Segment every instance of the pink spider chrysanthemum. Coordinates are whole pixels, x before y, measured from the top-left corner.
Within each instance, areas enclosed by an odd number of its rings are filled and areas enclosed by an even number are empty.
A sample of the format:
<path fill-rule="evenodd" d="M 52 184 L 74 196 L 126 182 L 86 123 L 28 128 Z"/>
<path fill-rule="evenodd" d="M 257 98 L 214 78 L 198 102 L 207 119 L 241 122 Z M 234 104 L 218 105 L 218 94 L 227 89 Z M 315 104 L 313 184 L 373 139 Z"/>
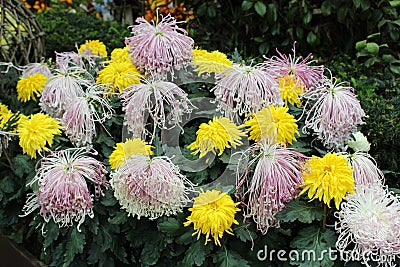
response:
<path fill-rule="evenodd" d="M 346 141 L 350 138 L 352 133 L 356 132 L 358 126 L 363 124 L 362 118 L 366 115 L 351 87 L 347 86 L 342 82 L 338 83 L 334 77 L 324 77 L 323 83 L 313 91 L 310 91 L 303 96 L 312 105 L 306 112 L 305 125 L 302 132 L 307 133 L 307 130 L 312 130 L 327 148 L 343 148 Z"/>
<path fill-rule="evenodd" d="M 51 77 L 47 83 L 42 93 L 40 101 L 40 105 L 43 111 L 56 118 L 61 118 L 67 107 L 78 97 L 83 97 L 85 93 L 79 79 L 72 75 L 64 74 L 59 74 Z"/>
<path fill-rule="evenodd" d="M 25 66 L 22 73 L 22 77 L 26 78 L 27 77 L 34 74 L 39 73 L 46 76 L 50 78 L 52 75 L 51 71 L 48 66 L 42 63 L 29 63 L 29 64 Z"/>
<path fill-rule="evenodd" d="M 223 112 L 225 116 L 232 120 L 236 120 L 237 116 L 252 114 L 271 104 L 278 106 L 282 106 L 283 102 L 280 97 L 280 95 L 277 82 L 271 74 L 261 69 L 261 65 L 249 66 L 235 64 L 232 68 L 229 68 L 222 72 L 216 75 L 217 83 L 213 89 L 217 103 L 217 108 Z"/>
<path fill-rule="evenodd" d="M 85 145 L 91 144 L 96 134 L 96 122 L 102 123 L 111 118 L 113 113 L 113 109 L 109 103 L 109 99 L 104 97 L 105 92 L 100 89 L 101 85 L 93 85 L 87 89 L 85 96 L 79 96 L 72 100 L 66 109 L 61 119 L 61 122 L 67 135 L 72 143 L 78 147 Z M 101 112 L 97 111 L 97 107 L 101 107 Z"/>
<path fill-rule="evenodd" d="M 239 162 L 236 180 L 237 192 L 238 196 L 242 199 L 246 207 L 245 212 L 245 218 L 252 217 L 257 225 L 257 229 L 265 235 L 270 227 L 279 226 L 279 221 L 276 220 L 275 215 L 284 208 L 286 203 L 293 199 L 298 193 L 298 186 L 303 183 L 302 178 L 301 167 L 304 162 L 305 156 L 302 154 L 291 149 L 282 147 L 278 144 L 271 145 L 264 143 L 255 143 L 245 151 Z"/>
<path fill-rule="evenodd" d="M 349 162 L 353 169 L 353 174 L 355 185 L 366 185 L 383 184 L 384 179 L 384 175 L 382 171 L 378 168 L 375 161 L 372 156 L 367 153 L 361 152 L 356 152 L 349 156 Z"/>
<path fill-rule="evenodd" d="M 345 202 L 342 203 L 340 211 L 336 212 L 335 216 L 338 220 L 335 224 L 335 228 L 339 235 L 336 244 L 336 248 L 340 254 L 342 260 L 347 261 L 357 260 L 367 266 L 373 262 L 379 266 L 396 266 L 396 262 L 400 257 L 400 201 L 399 197 L 385 187 L 376 184 L 368 186 L 360 185 L 356 187 L 355 194 L 348 195 Z"/>
<path fill-rule="evenodd" d="M 154 129 L 157 125 L 160 129 L 171 127 L 178 126 L 184 113 L 191 113 L 193 107 L 185 92 L 175 84 L 171 82 L 161 81 L 155 81 L 143 80 L 143 84 L 134 84 L 126 88 L 129 90 L 119 95 L 122 100 L 123 110 L 125 113 L 125 125 L 127 125 L 129 132 L 133 133 L 134 137 L 144 137 L 148 134 L 145 129 L 148 115 L 153 119 Z M 169 111 L 167 112 L 167 106 Z"/>
<path fill-rule="evenodd" d="M 312 54 L 310 53 L 307 57 L 303 58 L 302 56 L 296 57 L 295 43 L 294 42 L 293 55 L 288 56 L 281 53 L 277 50 L 278 56 L 274 56 L 271 58 L 266 58 L 266 61 L 264 63 L 264 67 L 269 70 L 276 74 L 276 78 L 282 77 L 293 74 L 300 80 L 305 87 L 306 91 L 312 86 L 320 83 L 323 78 L 324 66 L 322 65 L 309 65 L 318 61 L 316 60 L 312 60 Z"/>
<path fill-rule="evenodd" d="M 177 214 L 190 201 L 188 194 L 193 191 L 193 186 L 189 180 L 179 172 L 179 169 L 166 157 L 155 157 L 150 159 L 148 156 L 140 155 L 133 155 L 128 158 L 112 173 L 110 182 L 113 189 L 115 198 L 118 200 L 123 209 L 127 211 L 129 215 L 140 217 L 147 217 L 150 219 L 155 219 L 164 215 L 168 216 Z"/>
<path fill-rule="evenodd" d="M 131 26 L 133 36 L 125 39 L 125 43 L 129 48 L 128 52 L 130 53 L 134 64 L 139 70 L 147 75 L 166 77 L 167 73 L 173 73 L 174 68 L 178 69 L 183 66 L 189 65 L 192 59 L 192 53 L 194 41 L 191 37 L 187 36 L 187 32 L 183 29 L 179 27 L 177 21 L 169 14 L 162 18 L 161 22 L 151 24 L 142 17 L 136 19 L 137 25 Z"/>
<path fill-rule="evenodd" d="M 94 186 L 95 192 L 95 196 L 98 197 L 102 195 L 102 186 L 108 187 L 108 183 L 105 179 L 106 170 L 104 164 L 91 157 L 85 155 L 86 149 L 65 149 L 67 150 L 55 151 L 42 159 L 39 167 L 34 178 L 29 184 L 31 186 L 37 183 L 38 189 L 33 193 L 29 194 L 27 201 L 23 209 L 24 214 L 27 215 L 39 208 L 39 213 L 47 223 L 52 219 L 61 227 L 67 227 L 72 226 L 76 221 L 78 230 L 80 226 L 84 221 L 86 216 L 93 218 L 93 194 L 90 193 L 87 182 L 91 182 Z"/>

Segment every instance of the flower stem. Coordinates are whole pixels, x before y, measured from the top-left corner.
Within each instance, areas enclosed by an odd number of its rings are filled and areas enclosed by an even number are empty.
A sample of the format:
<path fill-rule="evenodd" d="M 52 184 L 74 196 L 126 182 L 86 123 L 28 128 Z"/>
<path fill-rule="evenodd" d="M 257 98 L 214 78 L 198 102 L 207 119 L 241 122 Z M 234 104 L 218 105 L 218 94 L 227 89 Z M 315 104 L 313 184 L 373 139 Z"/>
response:
<path fill-rule="evenodd" d="M 324 228 L 326 227 L 327 213 L 327 204 L 324 204 L 324 209 L 323 222 L 322 227 Z"/>

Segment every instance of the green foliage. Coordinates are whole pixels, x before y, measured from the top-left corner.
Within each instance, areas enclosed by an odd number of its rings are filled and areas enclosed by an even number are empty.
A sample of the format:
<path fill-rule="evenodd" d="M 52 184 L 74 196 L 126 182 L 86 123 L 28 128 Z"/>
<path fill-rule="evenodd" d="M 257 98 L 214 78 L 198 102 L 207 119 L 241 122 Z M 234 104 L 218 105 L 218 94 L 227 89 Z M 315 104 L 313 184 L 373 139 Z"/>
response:
<path fill-rule="evenodd" d="M 296 237 L 292 241 L 290 245 L 300 253 L 297 255 L 305 255 L 304 257 L 302 256 L 297 260 L 291 260 L 292 265 L 297 265 L 301 267 L 330 267 L 334 265 L 334 263 L 329 255 L 329 251 L 333 251 L 334 249 L 337 238 L 333 230 L 327 229 L 322 229 L 312 226 L 310 226 L 300 231 Z"/>
<path fill-rule="evenodd" d="M 391 55 L 395 58 L 390 60 L 391 69 L 396 73 L 399 59 L 395 51 L 399 50 L 399 22 L 398 17 L 399 7 L 396 1 L 387 1 L 358 0 L 350 1 L 345 0 L 303 1 L 279 0 L 270 1 L 260 0 L 236 0 L 232 1 L 222 0 L 210 0 L 204 1 L 194 0 L 186 3 L 194 10 L 196 18 L 188 27 L 190 34 L 200 46 L 210 50 L 215 49 L 222 51 L 233 51 L 236 47 L 245 55 L 252 57 L 258 57 L 263 54 L 274 55 L 275 51 L 271 50 L 276 48 L 285 53 L 292 48 L 293 41 L 297 41 L 297 48 L 300 53 L 305 53 L 316 49 L 319 56 L 330 57 L 337 53 L 348 53 L 355 54 L 355 45 L 358 41 L 367 39 L 370 35 L 377 32 L 381 33 L 379 37 L 378 43 L 382 51 L 378 61 L 385 62 L 382 55 Z M 372 52 L 376 53 L 376 45 L 369 45 Z M 215 6 L 219 7 L 215 11 Z"/>
<path fill-rule="evenodd" d="M 293 222 L 297 220 L 303 223 L 311 223 L 315 220 L 321 221 L 323 217 L 323 209 L 320 207 L 314 206 L 304 201 L 298 200 L 293 200 L 287 204 L 284 210 L 283 210 L 277 215 L 277 219 L 283 222 Z"/>
<path fill-rule="evenodd" d="M 99 40 L 105 44 L 109 53 L 115 48 L 121 48 L 125 46 L 124 41 L 124 37 L 129 37 L 131 34 L 128 25 L 123 25 L 113 21 L 104 21 L 95 17 L 94 15 L 88 14 L 82 12 L 74 13 L 64 9 L 54 9 L 38 13 L 36 15 L 38 21 L 43 27 L 45 34 L 46 53 L 45 58 L 55 58 L 55 52 L 60 52 L 77 51 L 76 45 L 77 46 L 84 44 L 86 40 Z"/>

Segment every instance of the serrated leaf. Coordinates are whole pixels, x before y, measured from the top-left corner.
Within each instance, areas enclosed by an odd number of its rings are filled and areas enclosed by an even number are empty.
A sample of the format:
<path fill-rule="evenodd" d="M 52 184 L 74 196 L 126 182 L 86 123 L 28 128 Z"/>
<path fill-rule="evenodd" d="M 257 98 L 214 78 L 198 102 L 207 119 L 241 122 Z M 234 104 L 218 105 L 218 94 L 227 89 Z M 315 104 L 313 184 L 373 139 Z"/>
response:
<path fill-rule="evenodd" d="M 49 221 L 49 223 L 47 223 L 45 229 L 46 231 L 44 243 L 44 248 L 46 248 L 50 246 L 58 237 L 59 233 L 59 228 L 57 224 L 53 221 Z"/>
<path fill-rule="evenodd" d="M 83 249 L 86 242 L 84 233 L 78 231 L 76 227 L 73 227 L 70 231 L 70 236 L 69 234 L 68 242 L 66 246 L 65 259 L 63 266 L 69 266 L 74 260 L 76 254 L 84 252 L 83 251 Z"/>
<path fill-rule="evenodd" d="M 246 1 L 246 0 L 242 2 L 242 10 L 246 11 L 250 9 L 253 5 L 254 3 L 250 1 Z"/>
<path fill-rule="evenodd" d="M 240 226 L 233 229 L 235 236 L 236 236 L 243 242 L 250 241 L 256 237 L 256 234 L 253 232 L 246 229 L 242 226 Z"/>
<path fill-rule="evenodd" d="M 216 266 L 225 267 L 250 267 L 250 266 L 247 260 L 243 259 L 240 254 L 239 254 L 235 251 L 228 250 L 224 247 L 222 251 L 217 252 L 213 258 L 213 262 L 219 264 Z"/>
<path fill-rule="evenodd" d="M 301 230 L 295 238 L 291 242 L 290 246 L 298 251 L 299 259 L 291 259 L 290 263 L 302 267 L 330 267 L 335 264 L 329 256 L 330 255 L 329 251 L 332 251 L 332 247 L 334 249 L 337 238 L 335 234 L 332 230 L 324 228 L 318 228 L 314 226 L 310 226 Z"/>
<path fill-rule="evenodd" d="M 35 169 L 33 161 L 32 161 L 28 155 L 16 155 L 12 160 L 13 166 L 15 171 L 15 175 L 26 180 L 28 180 L 26 176 L 27 173 L 29 177 L 33 177 L 35 174 Z"/>
<path fill-rule="evenodd" d="M 205 262 L 206 256 L 210 251 L 212 247 L 210 245 L 206 245 L 201 241 L 197 241 L 190 246 L 186 252 L 182 263 L 186 266 L 194 266 L 192 265 L 200 266 Z"/>
<path fill-rule="evenodd" d="M 127 213 L 123 211 L 118 212 L 113 218 L 108 218 L 108 222 L 111 224 L 122 224 L 127 222 L 128 218 Z"/>
<path fill-rule="evenodd" d="M 147 240 L 144 244 L 144 246 L 141 252 L 140 261 L 143 265 L 155 265 L 160 257 L 161 255 L 162 250 L 165 248 L 166 244 L 164 241 L 164 236 L 159 233 L 155 232 L 151 232 L 147 234 L 146 233 L 145 237 Z"/>
<path fill-rule="evenodd" d="M 258 1 L 254 4 L 254 8 L 257 13 L 261 16 L 264 16 L 266 14 L 266 10 L 267 10 L 266 6 L 263 2 L 259 1 Z"/>
<path fill-rule="evenodd" d="M 162 221 L 159 221 L 157 225 L 158 230 L 162 232 L 166 233 L 173 236 L 179 234 L 183 229 L 183 224 L 175 218 L 167 218 Z"/>
<path fill-rule="evenodd" d="M 289 202 L 283 210 L 277 214 L 276 218 L 283 222 L 293 222 L 297 220 L 304 223 L 310 223 L 315 220 L 320 221 L 323 217 L 323 209 L 315 206 L 310 203 L 304 201 L 294 200 Z"/>
<path fill-rule="evenodd" d="M 5 176 L 0 182 L 0 190 L 6 193 L 10 193 L 14 192 L 15 188 L 15 185 L 11 178 L 9 176 Z"/>

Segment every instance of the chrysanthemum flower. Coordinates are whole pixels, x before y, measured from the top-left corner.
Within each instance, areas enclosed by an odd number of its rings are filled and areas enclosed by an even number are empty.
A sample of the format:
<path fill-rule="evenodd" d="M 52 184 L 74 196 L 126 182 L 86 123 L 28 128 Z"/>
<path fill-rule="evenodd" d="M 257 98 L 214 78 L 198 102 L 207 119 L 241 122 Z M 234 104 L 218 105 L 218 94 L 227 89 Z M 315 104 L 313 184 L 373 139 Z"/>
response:
<path fill-rule="evenodd" d="M 357 133 L 352 133 L 352 137 L 346 141 L 346 144 L 355 151 L 366 152 L 368 152 L 370 149 L 370 143 L 369 143 L 367 138 L 360 132 L 355 132 Z"/>
<path fill-rule="evenodd" d="M 241 137 L 246 135 L 240 130 L 241 126 L 234 125 L 228 118 L 221 117 L 215 117 L 207 123 L 202 123 L 199 127 L 199 129 L 196 133 L 196 140 L 187 147 L 195 152 L 191 153 L 195 155 L 200 153 L 199 158 L 203 157 L 209 152 L 216 154 L 218 149 L 218 156 L 222 155 L 225 149 L 242 145 Z"/>
<path fill-rule="evenodd" d="M 114 196 L 119 202 L 123 209 L 127 211 L 129 215 L 140 217 L 147 217 L 150 219 L 155 219 L 164 215 L 168 216 L 178 214 L 189 201 L 188 194 L 193 190 L 193 186 L 187 178 L 180 173 L 178 168 L 167 157 L 155 157 L 151 159 L 147 156 L 141 155 L 133 155 L 125 159 L 125 160 L 111 175 L 110 183 L 114 191 Z"/>
<path fill-rule="evenodd" d="M 59 74 L 61 75 L 56 75 L 50 78 L 42 93 L 42 96 L 40 100 L 40 105 L 43 111 L 57 118 L 61 118 L 67 107 L 78 97 L 83 97 L 85 93 L 80 82 L 77 78 L 72 75 L 64 74 Z"/>
<path fill-rule="evenodd" d="M 103 42 L 101 42 L 98 40 L 87 40 L 84 42 L 86 43 L 81 45 L 78 51 L 78 54 L 81 55 L 85 56 L 86 55 L 94 55 L 103 58 L 107 57 L 107 52 L 106 47 Z"/>
<path fill-rule="evenodd" d="M 379 185 L 372 186 L 357 186 L 355 194 L 348 195 L 345 202 L 342 203 L 340 211 L 334 213 L 339 221 L 335 224 L 335 228 L 339 235 L 336 244 L 336 248 L 341 254 L 344 261 L 357 259 L 368 267 L 373 262 L 379 266 L 395 266 L 400 256 L 400 201 L 398 196 Z"/>
<path fill-rule="evenodd" d="M 222 192 L 218 190 L 206 191 L 205 193 L 202 188 L 199 196 L 194 198 L 193 207 L 188 209 L 191 211 L 191 215 L 187 217 L 187 221 L 183 225 L 188 226 L 193 223 L 194 231 L 193 235 L 197 235 L 197 239 L 199 239 L 202 233 L 206 235 L 205 245 L 209 241 L 211 241 L 210 236 L 214 239 L 214 244 L 221 246 L 220 240 L 225 232 L 232 235 L 233 233 L 231 228 L 233 224 L 238 224 L 234 217 L 237 211 L 241 211 L 236 207 L 241 203 L 235 203 L 232 199 L 226 192 Z"/>
<path fill-rule="evenodd" d="M 317 198 L 321 201 L 321 200 L 330 207 L 331 200 L 334 199 L 335 206 L 339 210 L 339 205 L 348 193 L 354 193 L 354 188 L 355 184 L 353 176 L 353 169 L 348 163 L 348 158 L 347 158 L 340 154 L 332 153 L 328 153 L 322 158 L 313 155 L 312 158 L 308 159 L 304 167 L 303 174 L 304 185 L 300 195 L 308 191 L 308 196 L 311 201 Z"/>
<path fill-rule="evenodd" d="M 19 143 L 23 150 L 23 153 L 27 153 L 29 155 L 33 158 L 36 158 L 36 152 L 47 151 L 46 144 L 48 144 L 51 148 L 55 134 L 56 135 L 61 135 L 61 127 L 60 123 L 53 118 L 46 114 L 40 113 L 31 115 L 26 119 L 19 120 L 17 131 L 20 139 Z"/>
<path fill-rule="evenodd" d="M 125 117 L 125 123 L 128 127 L 128 131 L 132 132 L 134 137 L 144 137 L 148 134 L 145 129 L 147 118 L 146 116 L 148 113 L 153 120 L 154 128 L 157 126 L 162 129 L 178 126 L 184 113 L 191 113 L 193 107 L 187 97 L 187 93 L 175 84 L 170 82 L 160 81 L 155 80 L 155 81 L 144 80 L 142 84 L 135 84 L 128 87 L 127 92 L 123 92 L 120 96 L 126 116 Z M 168 108 L 169 114 L 167 115 L 167 109 Z"/>
<path fill-rule="evenodd" d="M 85 155 L 86 149 L 66 149 L 68 150 L 56 151 L 43 158 L 35 176 L 30 185 L 37 184 L 38 188 L 34 193 L 30 194 L 23 209 L 25 215 L 28 215 L 38 208 L 40 209 L 39 213 L 48 223 L 51 219 L 61 227 L 70 227 L 77 221 L 77 230 L 84 221 L 86 216 L 93 218 L 93 197 L 88 188 L 87 181 L 93 183 L 95 190 L 95 196 L 98 197 L 102 194 L 102 186 L 108 185 L 105 179 L 106 170 L 104 164 L 91 157 Z"/>
<path fill-rule="evenodd" d="M 117 62 L 111 61 L 108 65 L 98 72 L 98 76 L 95 82 L 103 84 L 107 86 L 108 90 L 112 92 L 116 90 L 120 92 L 120 93 L 129 86 L 133 84 L 139 84 L 142 76 L 140 72 L 136 68 L 130 61 L 120 61 L 122 62 L 116 61 Z"/>
<path fill-rule="evenodd" d="M 232 67 L 233 63 L 229 60 L 225 54 L 218 51 L 214 51 L 210 52 L 203 50 L 196 49 L 192 51 L 193 59 L 192 64 L 196 67 L 195 71 L 198 72 L 199 76 L 205 73 L 219 73 L 227 69 Z"/>
<path fill-rule="evenodd" d="M 77 97 L 71 101 L 69 105 L 66 109 L 61 119 L 62 124 L 65 128 L 65 133 L 73 144 L 78 147 L 92 143 L 93 139 L 96 135 L 96 122 L 102 123 L 111 117 L 113 113 L 113 110 L 107 98 L 104 98 L 104 92 L 100 91 L 98 85 L 93 85 L 87 89 L 86 95 L 83 97 Z M 101 107 L 101 112 L 97 111 L 97 107 Z"/>
<path fill-rule="evenodd" d="M 307 133 L 307 129 L 311 129 L 314 132 L 327 148 L 343 148 L 345 141 L 349 140 L 352 133 L 356 132 L 358 126 L 363 123 L 362 118 L 366 116 L 364 111 L 361 107 L 360 103 L 353 92 L 353 88 L 344 85 L 344 83 L 337 83 L 336 78 L 330 78 L 325 77 L 323 84 L 319 87 L 305 94 L 304 97 L 310 101 L 312 106 L 306 111 L 307 115 L 303 131 Z"/>
<path fill-rule="evenodd" d="M 260 110 L 264 107 L 272 104 L 280 106 L 283 105 L 276 80 L 267 72 L 262 70 L 260 65 L 251 66 L 233 65 L 233 67 L 226 70 L 217 75 L 217 83 L 213 89 L 218 105 L 218 109 L 224 112 L 225 116 L 235 120 L 237 116 L 243 115 L 247 115 L 258 112 Z"/>
<path fill-rule="evenodd" d="M 270 144 L 263 142 L 261 143 L 256 143 L 251 146 L 245 151 L 240 159 L 238 166 L 236 186 L 238 195 L 243 199 L 244 204 L 247 208 L 245 214 L 245 218 L 252 217 L 257 224 L 257 228 L 265 235 L 270 227 L 279 226 L 279 221 L 276 220 L 275 215 L 284 208 L 286 203 L 293 199 L 297 195 L 299 186 L 303 184 L 301 171 L 305 156 L 300 153 L 290 149 L 282 147 L 278 144 Z"/>
<path fill-rule="evenodd" d="M 129 47 L 127 46 L 123 48 L 115 48 L 111 53 L 111 57 L 110 57 L 112 62 L 119 62 L 121 63 L 127 61 L 131 61 L 130 55 L 128 51 Z"/>
<path fill-rule="evenodd" d="M 12 119 L 14 116 L 13 112 L 9 110 L 7 106 L 1 103 L 0 104 L 0 129 L 1 129 L 5 130 L 6 126 L 10 119 Z"/>
<path fill-rule="evenodd" d="M 349 162 L 353 169 L 353 174 L 355 185 L 364 185 L 383 184 L 384 176 L 383 172 L 378 168 L 376 163 L 372 156 L 366 153 L 360 152 L 356 152 L 349 156 Z"/>
<path fill-rule="evenodd" d="M 246 129 L 249 134 L 248 140 L 260 141 L 267 138 L 271 141 L 276 140 L 277 130 L 275 126 L 274 119 L 270 108 L 266 107 L 256 113 L 251 115 L 251 118 L 245 121 L 244 125 L 249 128 Z"/>
<path fill-rule="evenodd" d="M 27 77 L 30 75 L 33 75 L 37 73 L 44 75 L 48 77 L 51 77 L 52 75 L 51 71 L 47 65 L 42 63 L 29 63 L 29 64 L 25 66 L 22 75 L 22 77 L 26 78 Z"/>
<path fill-rule="evenodd" d="M 127 158 L 133 155 L 152 155 L 153 153 L 152 149 L 153 147 L 146 142 L 142 140 L 139 138 L 130 139 L 128 138 L 125 142 L 117 143 L 116 146 L 110 156 L 109 159 L 110 164 L 112 169 L 115 169 L 119 167 L 126 159 Z"/>
<path fill-rule="evenodd" d="M 294 139 L 296 141 L 295 134 L 299 135 L 297 121 L 294 116 L 288 113 L 289 108 L 285 107 L 275 107 L 271 105 L 268 109 L 268 107 L 264 108 L 255 114 L 253 114 L 251 119 L 247 120 L 244 125 L 250 128 L 246 129 L 250 134 L 249 140 L 259 141 L 263 139 L 268 138 L 269 142 L 276 143 L 274 142 L 287 143 L 291 144 Z"/>
<path fill-rule="evenodd" d="M 125 39 L 125 43 L 129 46 L 129 52 L 131 55 L 134 65 L 138 67 L 140 71 L 148 75 L 165 77 L 169 73 L 173 73 L 174 68 L 178 69 L 191 63 L 193 46 L 194 42 L 192 38 L 188 36 L 186 31 L 178 26 L 176 20 L 169 14 L 162 18 L 161 22 L 151 24 L 142 17 L 136 19 L 137 25 L 131 26 L 133 36 Z"/>
<path fill-rule="evenodd" d="M 318 65 L 314 66 L 309 64 L 317 62 L 316 60 L 312 60 L 312 54 L 310 53 L 307 57 L 303 58 L 302 56 L 296 57 L 295 43 L 294 45 L 293 54 L 289 56 L 282 54 L 277 50 L 278 56 L 274 56 L 270 59 L 267 58 L 264 64 L 266 68 L 276 73 L 276 78 L 283 77 L 290 75 L 294 75 L 302 82 L 297 86 L 304 86 L 305 90 L 309 90 L 311 86 L 315 85 L 320 83 L 323 78 L 324 69 L 324 65 Z"/>
<path fill-rule="evenodd" d="M 299 79 L 298 77 L 293 74 L 288 74 L 280 78 L 279 76 L 277 79 L 279 83 L 278 89 L 279 87 L 280 91 L 280 95 L 286 106 L 287 106 L 289 102 L 291 105 L 295 105 L 300 108 L 301 102 L 300 96 L 306 92 L 302 83 Z"/>
<path fill-rule="evenodd" d="M 39 73 L 36 73 L 32 75 L 28 75 L 26 78 L 22 77 L 21 77 L 17 84 L 18 101 L 19 100 L 23 102 L 26 102 L 32 99 L 32 100 L 36 101 L 36 97 L 39 97 L 42 91 L 43 91 L 48 79 L 48 77 L 44 75 Z"/>

